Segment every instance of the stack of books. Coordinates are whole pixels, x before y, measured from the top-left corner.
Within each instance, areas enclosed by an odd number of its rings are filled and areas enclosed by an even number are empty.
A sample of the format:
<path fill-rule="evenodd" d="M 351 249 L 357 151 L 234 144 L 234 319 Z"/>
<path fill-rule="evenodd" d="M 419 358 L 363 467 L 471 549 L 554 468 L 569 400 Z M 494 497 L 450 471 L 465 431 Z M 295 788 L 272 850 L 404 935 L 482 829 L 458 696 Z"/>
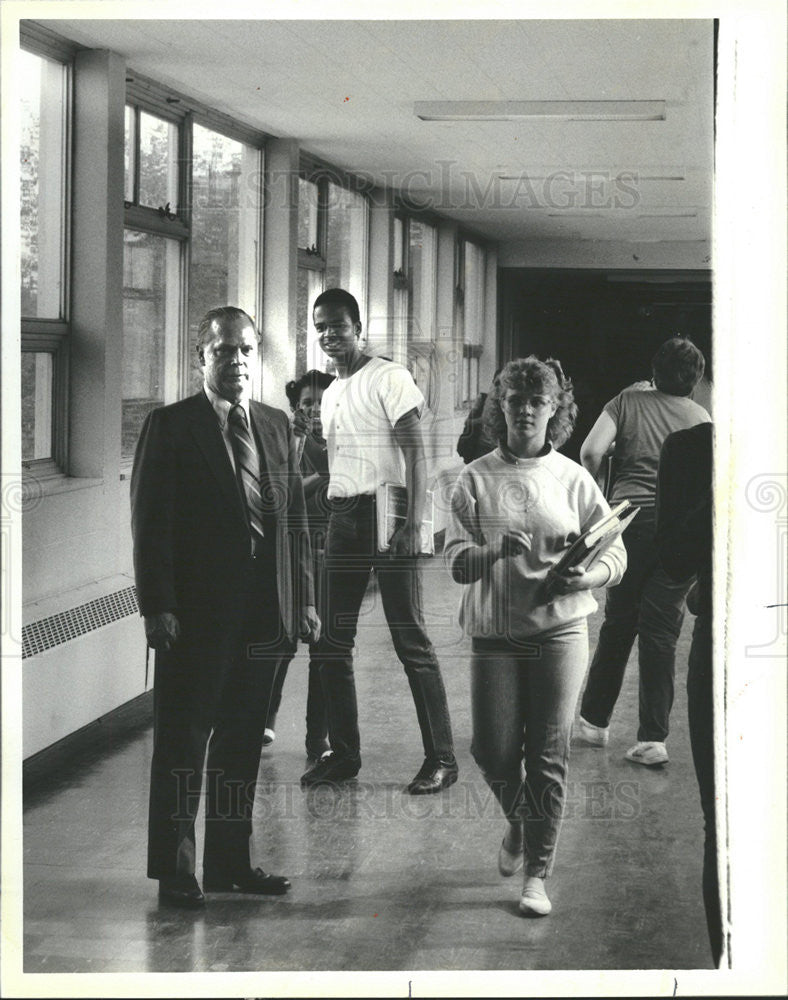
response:
<path fill-rule="evenodd" d="M 405 520 L 408 507 L 407 491 L 405 486 L 390 483 L 386 483 L 379 487 L 376 494 L 377 514 L 378 551 L 389 551 L 391 538 L 395 531 Z M 434 555 L 434 498 L 433 491 L 427 490 L 425 496 L 424 514 L 421 529 L 421 555 Z"/>
<path fill-rule="evenodd" d="M 596 522 L 578 537 L 565 551 L 553 571 L 560 574 L 570 567 L 578 566 L 588 570 L 595 565 L 617 537 L 619 537 L 636 515 L 640 508 L 633 506 L 629 500 L 624 500 L 612 509 L 610 513 Z"/>

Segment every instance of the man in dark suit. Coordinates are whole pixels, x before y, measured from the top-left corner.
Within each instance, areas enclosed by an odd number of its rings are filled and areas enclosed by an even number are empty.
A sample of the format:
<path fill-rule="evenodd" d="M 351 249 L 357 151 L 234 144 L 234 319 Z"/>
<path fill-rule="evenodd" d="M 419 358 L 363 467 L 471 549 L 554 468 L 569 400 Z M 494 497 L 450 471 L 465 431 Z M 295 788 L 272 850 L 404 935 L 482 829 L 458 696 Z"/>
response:
<path fill-rule="evenodd" d="M 206 745 L 206 820 L 203 869 L 205 891 L 233 891 L 280 895 L 290 889 L 289 881 L 254 867 L 250 857 L 251 814 L 266 715 L 278 657 L 297 634 L 316 642 L 320 627 L 314 606 L 308 532 L 295 443 L 286 414 L 249 398 L 258 359 L 258 336 L 251 318 L 241 310 L 230 306 L 210 310 L 199 326 L 197 350 L 204 373 L 203 391 L 150 413 L 141 431 L 132 474 L 131 500 L 137 594 L 149 644 L 156 650 L 154 693 L 154 742 L 150 790 L 148 876 L 159 880 L 159 899 L 177 906 L 200 907 L 205 899 L 195 876 L 195 819 L 200 799 Z"/>

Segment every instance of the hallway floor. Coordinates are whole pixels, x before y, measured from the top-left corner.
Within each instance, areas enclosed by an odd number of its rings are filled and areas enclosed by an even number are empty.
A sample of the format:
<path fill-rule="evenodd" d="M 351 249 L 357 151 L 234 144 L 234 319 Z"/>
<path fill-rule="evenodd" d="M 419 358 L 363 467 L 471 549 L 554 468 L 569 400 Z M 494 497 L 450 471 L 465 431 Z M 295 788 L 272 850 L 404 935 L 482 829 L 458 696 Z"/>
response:
<path fill-rule="evenodd" d="M 460 768 L 459 783 L 440 795 L 412 799 L 402 791 L 422 763 L 420 737 L 407 682 L 392 649 L 376 592 L 371 588 L 364 607 L 356 658 L 363 766 L 357 781 L 338 787 L 301 791 L 306 670 L 305 646 L 290 666 L 273 746 L 263 750 L 255 828 L 256 859 L 266 870 L 290 876 L 294 889 L 282 898 L 211 895 L 203 912 L 159 908 L 155 883 L 145 878 L 147 794 L 151 730 L 129 736 L 108 755 L 80 762 L 29 794 L 24 814 L 24 967 L 26 973 L 324 970 L 551 970 L 711 969 L 701 894 L 702 822 L 687 733 L 685 679 L 692 618 L 687 616 L 679 647 L 669 765 L 650 769 L 627 762 L 622 755 L 636 738 L 637 670 L 632 661 L 605 750 L 573 746 L 567 812 L 549 891 L 554 911 L 546 920 L 527 920 L 518 915 L 520 875 L 506 881 L 497 874 L 496 857 L 505 824 L 470 755 L 469 646 L 455 625 L 459 591 L 437 559 L 425 563 L 427 622 L 444 671 Z M 592 650 L 602 615 L 599 611 L 590 621 Z M 198 854 L 202 843 L 202 816 L 198 821 Z"/>

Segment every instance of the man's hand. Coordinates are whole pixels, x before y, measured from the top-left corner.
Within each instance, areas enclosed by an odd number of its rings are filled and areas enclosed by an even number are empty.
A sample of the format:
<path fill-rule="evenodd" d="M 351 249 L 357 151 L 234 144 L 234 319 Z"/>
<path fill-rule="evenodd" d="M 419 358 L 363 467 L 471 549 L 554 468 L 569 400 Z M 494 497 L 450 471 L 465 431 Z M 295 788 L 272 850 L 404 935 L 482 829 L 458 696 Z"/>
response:
<path fill-rule="evenodd" d="M 321 634 L 321 622 L 314 606 L 304 606 L 301 612 L 299 624 L 299 634 L 302 639 L 311 643 L 317 642 Z"/>
<path fill-rule="evenodd" d="M 173 648 L 179 638 L 180 628 L 177 617 L 170 612 L 163 612 L 157 615 L 145 616 L 144 621 L 147 641 L 149 646 L 158 651 L 167 651 Z"/>
<path fill-rule="evenodd" d="M 396 529 L 392 536 L 390 544 L 390 551 L 392 556 L 407 557 L 412 557 L 418 555 L 421 551 L 421 527 L 405 522 Z"/>

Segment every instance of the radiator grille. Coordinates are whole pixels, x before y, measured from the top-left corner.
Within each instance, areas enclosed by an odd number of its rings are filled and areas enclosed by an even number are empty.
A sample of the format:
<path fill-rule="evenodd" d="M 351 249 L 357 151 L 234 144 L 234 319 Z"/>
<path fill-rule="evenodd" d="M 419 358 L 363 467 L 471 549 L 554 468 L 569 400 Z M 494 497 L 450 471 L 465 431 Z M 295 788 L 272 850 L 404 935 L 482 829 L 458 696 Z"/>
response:
<path fill-rule="evenodd" d="M 135 587 L 130 586 L 126 588 L 49 617 L 37 621 L 23 627 L 22 655 L 23 659 L 33 656 L 138 612 Z"/>

